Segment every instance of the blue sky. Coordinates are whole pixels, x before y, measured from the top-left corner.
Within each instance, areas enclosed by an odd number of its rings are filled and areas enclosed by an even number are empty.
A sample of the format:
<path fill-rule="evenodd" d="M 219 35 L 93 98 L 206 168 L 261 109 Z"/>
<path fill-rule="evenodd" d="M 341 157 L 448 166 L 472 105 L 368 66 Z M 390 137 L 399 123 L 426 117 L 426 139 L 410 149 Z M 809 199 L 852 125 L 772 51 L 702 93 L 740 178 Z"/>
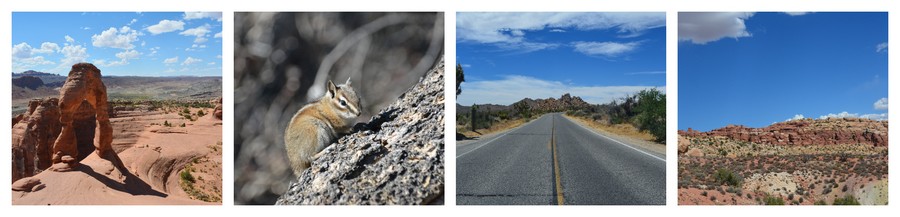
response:
<path fill-rule="evenodd" d="M 457 13 L 457 60 L 464 68 L 466 81 L 460 85 L 463 91 L 458 97 L 458 103 L 465 105 L 490 103 L 508 105 L 524 98 L 557 98 L 566 93 L 582 97 L 585 101 L 595 104 L 606 103 L 644 89 L 654 88 L 665 89 L 665 13 L 461 13 Z"/>
<path fill-rule="evenodd" d="M 679 129 L 711 130 L 733 124 L 761 127 L 795 118 L 860 117 L 887 120 L 888 94 L 888 13 L 679 13 L 679 34 L 678 93 Z"/>
<path fill-rule="evenodd" d="M 222 52 L 222 13 L 203 12 L 173 13 L 147 12 L 149 13 L 117 12 L 83 13 L 79 12 L 15 12 L 12 21 L 12 52 L 13 72 L 32 70 L 66 75 L 74 63 L 83 62 L 91 62 L 101 69 L 104 75 L 125 76 L 222 76 L 221 56 Z"/>

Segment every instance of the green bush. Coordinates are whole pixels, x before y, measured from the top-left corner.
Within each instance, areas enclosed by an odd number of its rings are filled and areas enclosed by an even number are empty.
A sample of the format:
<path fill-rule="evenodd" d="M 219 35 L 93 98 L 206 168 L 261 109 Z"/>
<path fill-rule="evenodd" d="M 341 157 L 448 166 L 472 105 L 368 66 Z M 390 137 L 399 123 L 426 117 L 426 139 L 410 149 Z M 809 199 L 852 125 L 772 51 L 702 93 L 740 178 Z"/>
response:
<path fill-rule="evenodd" d="M 721 168 L 723 169 L 718 169 L 715 174 L 715 178 L 717 183 L 726 185 L 735 186 L 740 186 L 742 181 L 741 177 L 730 170 L 726 168 Z"/>
<path fill-rule="evenodd" d="M 637 117 L 638 126 L 640 130 L 648 132 L 656 138 L 656 142 L 665 143 L 666 137 L 665 139 L 666 134 L 665 130 L 666 126 L 666 97 L 662 92 L 656 89 L 649 89 L 647 90 L 643 90 L 637 94 L 638 99 L 637 110 L 638 114 Z"/>
<path fill-rule="evenodd" d="M 860 204 L 856 198 L 850 195 L 846 195 L 845 197 L 841 198 L 835 198 L 833 204 L 834 205 L 860 205 Z"/>
<path fill-rule="evenodd" d="M 195 181 L 194 177 L 193 177 L 188 169 L 184 169 L 180 174 L 180 179 L 181 177 L 182 181 L 189 183 L 194 183 Z"/>
<path fill-rule="evenodd" d="M 785 205 L 785 201 L 781 198 L 780 197 L 766 196 L 764 199 L 764 204 L 767 205 Z"/>

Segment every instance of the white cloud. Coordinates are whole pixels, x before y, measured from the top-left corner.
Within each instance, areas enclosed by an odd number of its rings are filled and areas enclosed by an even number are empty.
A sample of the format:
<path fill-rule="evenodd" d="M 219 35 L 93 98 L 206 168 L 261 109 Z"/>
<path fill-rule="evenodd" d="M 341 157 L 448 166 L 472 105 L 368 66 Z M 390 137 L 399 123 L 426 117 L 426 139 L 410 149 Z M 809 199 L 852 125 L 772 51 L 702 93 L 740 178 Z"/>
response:
<path fill-rule="evenodd" d="M 89 30 L 92 28 L 88 27 L 81 27 L 82 30 Z"/>
<path fill-rule="evenodd" d="M 690 41 L 696 44 L 704 44 L 722 39 L 727 37 L 737 39 L 741 37 L 751 37 L 750 33 L 746 31 L 745 20 L 753 16 L 753 13 L 722 13 L 700 12 L 680 12 L 678 15 L 678 32 L 680 41 Z"/>
<path fill-rule="evenodd" d="M 201 26 L 185 30 L 185 31 L 178 33 L 181 35 L 189 36 L 202 37 L 207 35 L 210 31 L 211 26 L 207 24 L 202 26 Z"/>
<path fill-rule="evenodd" d="M 28 44 L 24 42 L 13 46 L 12 55 L 13 59 L 18 58 L 22 59 L 25 58 L 29 58 L 32 56 L 32 52 L 33 48 Z"/>
<path fill-rule="evenodd" d="M 127 26 L 125 26 L 118 29 L 112 27 L 98 35 L 94 35 L 91 37 L 94 47 L 107 47 L 123 49 L 127 50 L 132 49 L 135 47 L 132 43 L 138 41 L 138 32 L 134 30 Z"/>
<path fill-rule="evenodd" d="M 65 38 L 66 42 L 69 43 L 74 43 L 75 41 L 76 40 L 68 35 L 66 35 Z"/>
<path fill-rule="evenodd" d="M 164 33 L 171 32 L 184 29 L 184 22 L 180 21 L 165 20 L 161 20 L 158 24 L 153 25 L 146 28 L 151 34 L 156 35 Z"/>
<path fill-rule="evenodd" d="M 133 19 L 126 25 L 131 25 L 137 22 L 137 19 Z"/>
<path fill-rule="evenodd" d="M 471 68 L 472 67 L 471 64 L 461 64 L 461 67 L 466 68 Z"/>
<path fill-rule="evenodd" d="M 886 52 L 888 48 L 888 43 L 886 42 L 884 42 L 877 45 L 876 46 L 876 52 L 880 53 L 881 52 Z"/>
<path fill-rule="evenodd" d="M 215 62 L 209 62 L 208 65 L 215 65 Z"/>
<path fill-rule="evenodd" d="M 157 55 L 157 53 L 160 48 L 161 47 L 156 46 L 158 47 L 153 47 L 149 49 L 151 52 L 151 53 L 147 55 L 149 56 L 154 56 L 156 53 Z"/>
<path fill-rule="evenodd" d="M 792 16 L 800 16 L 808 14 L 810 12 L 784 12 L 784 13 L 789 15 Z"/>
<path fill-rule="evenodd" d="M 564 28 L 571 28 L 579 30 L 596 30 L 615 29 L 624 36 L 636 36 L 649 29 L 665 26 L 665 13 L 458 13 L 457 18 L 457 41 L 465 43 L 475 43 L 492 44 L 504 49 L 513 49 L 528 52 L 539 50 L 557 48 L 558 44 L 536 42 L 527 38 L 529 31 L 539 31 L 547 29 L 553 32 L 560 32 Z"/>
<path fill-rule="evenodd" d="M 857 113 L 851 113 L 844 111 L 845 112 L 837 113 L 838 114 L 831 113 L 827 115 L 820 116 L 819 119 L 838 118 L 865 118 L 875 120 L 886 120 L 888 119 L 888 115 L 887 113 L 875 114 L 865 114 L 861 115 Z"/>
<path fill-rule="evenodd" d="M 117 58 L 124 59 L 136 59 L 142 53 L 140 53 L 135 50 L 130 50 L 126 51 L 120 52 L 115 55 Z"/>
<path fill-rule="evenodd" d="M 577 86 L 557 81 L 542 80 L 537 78 L 525 76 L 511 75 L 499 80 L 475 81 L 469 81 L 462 83 L 463 93 L 458 100 L 461 105 L 470 105 L 474 103 L 482 104 L 487 103 L 506 105 L 516 102 L 524 98 L 547 98 L 552 97 L 557 98 L 566 93 L 581 97 L 589 103 L 596 104 L 604 104 L 612 101 L 638 92 L 645 89 L 657 88 L 665 93 L 665 86 L 661 87 L 645 86 Z"/>
<path fill-rule="evenodd" d="M 188 57 L 183 61 L 181 65 L 190 65 L 190 64 L 202 62 L 202 59 L 192 58 L 193 57 Z"/>
<path fill-rule="evenodd" d="M 214 19 L 218 21 L 222 21 L 222 13 L 220 12 L 185 12 L 184 16 L 182 17 L 186 20 L 199 19 L 207 18 Z"/>
<path fill-rule="evenodd" d="M 188 29 L 184 31 L 179 33 L 181 35 L 188 36 L 192 36 L 196 37 L 194 41 L 195 45 L 198 44 L 204 43 L 209 40 L 206 38 L 211 31 L 210 30 L 211 26 L 209 24 L 205 24 L 205 25 L 190 29 Z"/>
<path fill-rule="evenodd" d="M 888 98 L 881 98 L 873 104 L 874 108 L 877 110 L 888 110 Z"/>
<path fill-rule="evenodd" d="M 60 64 L 52 72 L 64 72 L 69 70 L 71 66 L 77 63 L 86 62 L 90 55 L 87 52 L 87 48 L 80 45 L 65 45 L 60 51 L 64 57 L 60 60 Z"/>
<path fill-rule="evenodd" d="M 175 56 L 177 57 L 168 58 L 163 61 L 164 64 L 173 64 L 178 62 L 179 61 L 179 57 Z"/>
<path fill-rule="evenodd" d="M 787 121 L 798 120 L 806 118 L 801 114 L 797 114 L 795 115 L 791 118 L 784 121 Z"/>
<path fill-rule="evenodd" d="M 53 53 L 58 52 L 60 48 L 58 44 L 50 42 L 43 42 L 41 45 L 40 49 L 36 49 L 32 51 L 35 53 Z"/>
<path fill-rule="evenodd" d="M 574 42 L 573 45 L 576 51 L 588 55 L 598 55 L 610 57 L 614 57 L 626 53 L 633 51 L 638 47 L 640 43 L 638 42 L 619 43 L 613 42 Z"/>
<path fill-rule="evenodd" d="M 220 55 L 215 56 L 219 59 L 220 59 L 223 57 Z"/>
<path fill-rule="evenodd" d="M 562 29 L 551 29 L 550 32 L 556 32 L 563 33 L 568 32 Z"/>
<path fill-rule="evenodd" d="M 220 33 L 216 33 L 214 36 L 214 38 L 221 38 L 222 36 L 222 32 L 218 32 Z"/>
<path fill-rule="evenodd" d="M 51 52 L 52 52 L 53 48 L 46 48 L 47 42 L 42 45 L 43 49 L 35 49 L 26 43 L 24 42 L 13 46 L 12 53 L 12 62 L 14 71 L 23 71 L 33 69 L 32 67 L 39 65 L 45 65 L 54 64 L 54 62 L 47 60 L 42 56 L 34 56 L 35 53 L 42 53 L 45 48 Z M 56 50 L 58 50 L 58 46 L 56 46 Z"/>

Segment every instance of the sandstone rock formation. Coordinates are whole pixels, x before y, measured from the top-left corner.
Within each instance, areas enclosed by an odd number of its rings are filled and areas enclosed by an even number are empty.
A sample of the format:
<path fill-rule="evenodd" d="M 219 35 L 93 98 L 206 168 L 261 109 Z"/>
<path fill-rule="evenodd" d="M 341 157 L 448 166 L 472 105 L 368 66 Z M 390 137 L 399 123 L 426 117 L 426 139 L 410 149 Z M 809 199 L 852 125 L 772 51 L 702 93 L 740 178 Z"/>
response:
<path fill-rule="evenodd" d="M 222 120 L 223 111 L 222 110 L 222 98 L 218 98 L 216 101 L 216 105 L 214 109 L 213 116 L 218 119 L 221 120 Z"/>
<path fill-rule="evenodd" d="M 733 140 L 749 142 L 760 144 L 787 145 L 797 145 L 801 146 L 818 145 L 858 144 L 885 148 L 888 144 L 888 121 L 879 121 L 862 118 L 830 118 L 828 119 L 803 119 L 778 123 L 762 128 L 750 128 L 740 125 L 731 125 L 706 132 L 701 132 L 691 129 L 684 131 L 679 131 L 679 135 L 690 137 L 725 137 Z"/>
<path fill-rule="evenodd" d="M 444 64 L 442 59 L 436 66 L 423 77 L 417 85 L 410 89 L 396 101 L 365 124 L 358 124 L 353 133 L 342 138 L 318 154 L 311 167 L 302 174 L 297 181 L 292 183 L 288 191 L 278 199 L 277 204 L 281 205 L 302 204 L 425 204 L 442 203 L 444 187 Z"/>
<path fill-rule="evenodd" d="M 81 107 L 88 106 L 93 112 L 98 131 L 95 146 L 99 155 L 105 157 L 114 153 L 111 146 L 112 138 L 112 128 L 109 121 L 109 107 L 107 99 L 106 88 L 101 79 L 100 70 L 90 63 L 78 63 L 73 66 L 64 85 L 60 90 L 60 100 L 59 104 L 60 114 L 59 122 L 63 125 L 59 136 L 53 146 L 52 162 L 54 166 L 50 168 L 55 171 L 67 171 L 72 169 L 77 162 L 78 153 L 78 132 L 76 128 L 83 127 L 74 124 L 76 118 L 83 118 L 84 116 L 78 117 L 79 109 L 88 109 Z"/>
<path fill-rule="evenodd" d="M 47 168 L 51 165 L 51 148 L 54 142 L 60 133 L 61 125 L 59 121 L 59 115 L 58 100 L 54 98 L 44 100 L 36 99 L 30 101 L 28 111 L 21 115 L 21 119 L 12 127 L 12 181 L 32 176 Z"/>

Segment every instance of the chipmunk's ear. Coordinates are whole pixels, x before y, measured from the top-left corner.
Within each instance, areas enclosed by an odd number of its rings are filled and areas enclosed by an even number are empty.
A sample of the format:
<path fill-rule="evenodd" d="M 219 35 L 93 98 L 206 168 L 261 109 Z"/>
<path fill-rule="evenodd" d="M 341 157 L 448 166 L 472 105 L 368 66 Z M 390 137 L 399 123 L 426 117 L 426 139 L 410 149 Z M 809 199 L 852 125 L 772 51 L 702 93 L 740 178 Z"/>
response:
<path fill-rule="evenodd" d="M 347 81 L 345 83 L 346 86 L 349 86 L 351 84 L 351 80 L 352 76 L 350 77 L 348 77 Z"/>
<path fill-rule="evenodd" d="M 329 96 L 333 98 L 336 97 L 336 92 L 337 88 L 335 84 L 330 80 L 327 83 L 327 91 Z"/>

